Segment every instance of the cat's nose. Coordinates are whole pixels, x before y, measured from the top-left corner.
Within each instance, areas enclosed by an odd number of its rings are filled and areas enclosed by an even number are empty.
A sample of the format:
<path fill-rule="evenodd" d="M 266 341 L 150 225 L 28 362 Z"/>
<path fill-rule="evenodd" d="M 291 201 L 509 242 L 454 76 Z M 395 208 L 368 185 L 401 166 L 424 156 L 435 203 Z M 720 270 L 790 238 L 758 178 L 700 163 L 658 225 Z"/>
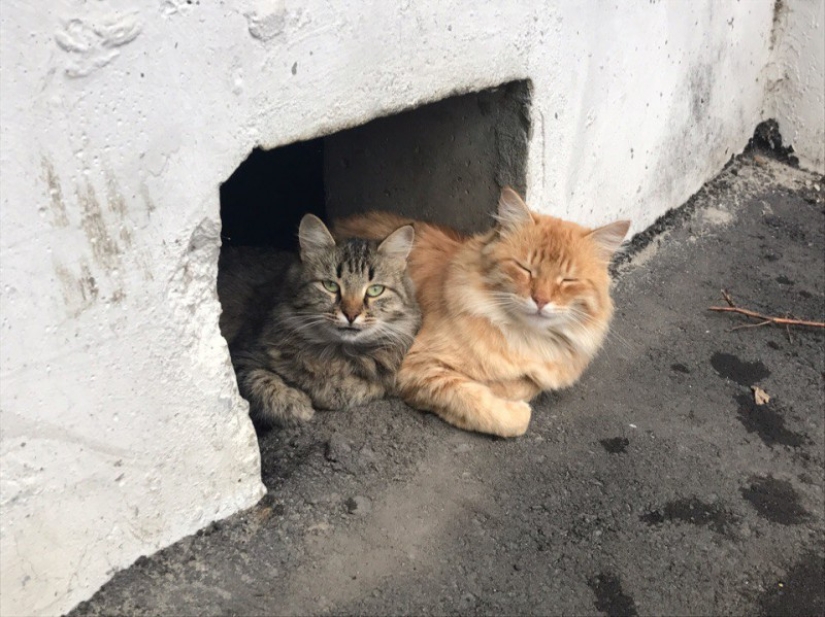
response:
<path fill-rule="evenodd" d="M 344 315 L 350 324 L 353 324 L 360 314 L 360 311 L 348 310 L 343 310 Z"/>
<path fill-rule="evenodd" d="M 540 310 L 549 303 L 549 299 L 539 294 L 533 294 L 532 297 L 533 300 L 536 304 L 538 309 Z"/>

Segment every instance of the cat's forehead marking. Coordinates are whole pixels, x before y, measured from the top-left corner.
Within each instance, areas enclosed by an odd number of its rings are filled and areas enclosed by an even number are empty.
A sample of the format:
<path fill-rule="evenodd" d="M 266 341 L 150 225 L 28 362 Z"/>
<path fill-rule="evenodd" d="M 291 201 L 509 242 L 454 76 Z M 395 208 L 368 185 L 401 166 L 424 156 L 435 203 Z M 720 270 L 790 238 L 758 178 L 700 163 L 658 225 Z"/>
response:
<path fill-rule="evenodd" d="M 546 226 L 542 228 L 534 228 L 534 233 L 524 237 L 522 241 L 526 246 L 526 257 L 528 264 L 539 272 L 546 272 L 561 270 L 568 274 L 576 269 L 580 256 L 576 248 L 577 238 L 568 229 L 552 228 Z"/>
<path fill-rule="evenodd" d="M 338 267 L 338 277 L 341 278 L 347 275 L 363 275 L 368 269 L 372 252 L 372 248 L 369 242 L 361 239 L 350 239 L 341 248 Z"/>

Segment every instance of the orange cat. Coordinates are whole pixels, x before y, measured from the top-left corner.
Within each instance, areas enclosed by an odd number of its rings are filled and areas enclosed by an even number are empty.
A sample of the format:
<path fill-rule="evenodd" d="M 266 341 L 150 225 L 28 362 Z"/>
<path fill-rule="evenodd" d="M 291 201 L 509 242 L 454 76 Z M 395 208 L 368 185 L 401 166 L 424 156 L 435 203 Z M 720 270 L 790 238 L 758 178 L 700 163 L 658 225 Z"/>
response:
<path fill-rule="evenodd" d="M 608 263 L 629 229 L 629 221 L 618 221 L 594 230 L 530 211 L 516 192 L 507 187 L 501 192 L 496 226 L 488 232 L 466 237 L 451 229 L 375 211 L 336 222 L 335 231 L 344 237 L 382 238 L 409 221 L 415 226 L 415 243 L 407 264 L 423 315 L 423 324 L 398 373 L 398 386 L 403 399 L 416 408 L 431 411 L 459 428 L 507 437 L 523 435 L 531 418 L 530 400 L 543 391 L 561 388 L 574 384 L 599 349 L 606 334 L 613 309 L 609 288 Z"/>

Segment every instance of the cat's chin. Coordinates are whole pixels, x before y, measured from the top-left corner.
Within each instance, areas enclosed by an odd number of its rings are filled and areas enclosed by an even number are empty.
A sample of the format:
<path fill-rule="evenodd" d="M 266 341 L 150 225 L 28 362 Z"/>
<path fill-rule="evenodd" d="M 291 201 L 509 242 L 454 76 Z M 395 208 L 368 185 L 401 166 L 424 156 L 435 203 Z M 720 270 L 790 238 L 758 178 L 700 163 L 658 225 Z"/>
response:
<path fill-rule="evenodd" d="M 336 334 L 342 341 L 349 342 L 354 341 L 360 337 L 365 333 L 365 329 L 361 328 L 345 327 L 336 328 Z"/>
<path fill-rule="evenodd" d="M 533 311 L 529 312 L 522 312 L 519 316 L 522 323 L 533 329 L 544 331 L 562 326 L 568 321 L 564 314 L 557 314 L 549 315 L 543 314 Z"/>
<path fill-rule="evenodd" d="M 335 335 L 340 343 L 347 345 L 354 345 L 359 346 L 370 345 L 374 342 L 375 336 L 374 328 L 370 327 L 364 327 L 359 329 L 353 328 L 337 328 Z"/>

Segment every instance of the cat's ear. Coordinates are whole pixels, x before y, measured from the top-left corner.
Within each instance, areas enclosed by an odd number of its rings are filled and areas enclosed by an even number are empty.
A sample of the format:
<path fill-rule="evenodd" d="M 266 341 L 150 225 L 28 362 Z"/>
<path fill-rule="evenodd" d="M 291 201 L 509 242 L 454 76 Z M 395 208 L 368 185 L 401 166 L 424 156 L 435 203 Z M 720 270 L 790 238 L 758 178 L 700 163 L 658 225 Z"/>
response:
<path fill-rule="evenodd" d="M 525 203 L 516 191 L 509 187 L 504 187 L 500 194 L 496 219 L 504 230 L 513 229 L 533 221 L 530 211 Z"/>
<path fill-rule="evenodd" d="M 588 235 L 595 243 L 602 259 L 609 260 L 612 256 L 620 247 L 629 229 L 631 222 L 627 220 L 619 220 L 591 231 Z"/>
<path fill-rule="evenodd" d="M 335 245 L 335 240 L 325 225 L 317 216 L 310 214 L 306 214 L 301 220 L 298 235 L 302 258 L 309 254 L 332 249 Z"/>
<path fill-rule="evenodd" d="M 396 230 L 383 240 L 377 249 L 380 254 L 386 257 L 391 258 L 405 260 L 409 254 L 412 248 L 415 235 L 413 225 L 405 225 Z"/>

